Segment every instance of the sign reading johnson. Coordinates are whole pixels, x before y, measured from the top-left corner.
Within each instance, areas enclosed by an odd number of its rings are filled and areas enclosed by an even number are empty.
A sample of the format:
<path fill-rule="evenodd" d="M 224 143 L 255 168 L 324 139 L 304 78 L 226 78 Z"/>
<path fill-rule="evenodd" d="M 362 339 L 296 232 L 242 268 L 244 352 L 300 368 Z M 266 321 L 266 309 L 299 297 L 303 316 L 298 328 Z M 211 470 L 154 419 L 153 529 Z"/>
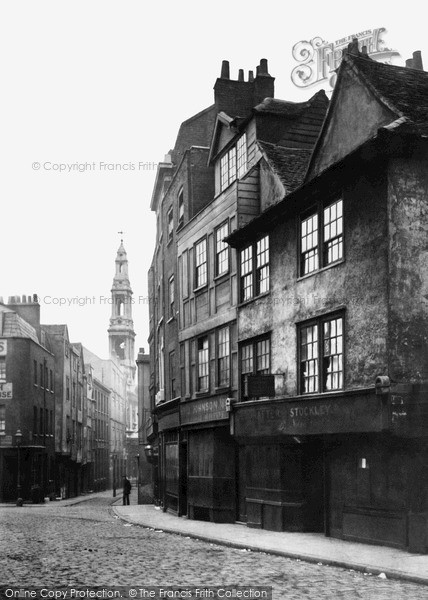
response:
<path fill-rule="evenodd" d="M 200 399 L 200 400 L 185 402 L 180 407 L 181 425 L 229 419 L 229 414 L 226 409 L 226 397 L 218 397 L 216 398 Z"/>
<path fill-rule="evenodd" d="M 301 41 L 295 44 L 292 49 L 293 58 L 300 63 L 292 71 L 291 76 L 292 82 L 298 87 L 307 87 L 329 79 L 330 87 L 334 87 L 336 76 L 335 70 L 340 64 L 342 57 L 343 51 L 353 39 L 357 39 L 360 52 L 365 45 L 369 56 L 381 61 L 389 61 L 394 56 L 399 56 L 398 52 L 385 47 L 381 34 L 385 32 L 386 28 L 377 28 L 347 36 L 330 43 L 325 41 L 320 37 L 315 37 L 309 41 Z"/>
<path fill-rule="evenodd" d="M 268 402 L 256 405 L 236 405 L 235 420 L 235 435 L 239 437 L 273 436 L 284 435 L 305 435 L 329 433 L 364 432 L 380 431 L 386 428 L 389 422 L 388 409 L 384 404 L 382 397 L 373 394 L 351 396 L 329 397 L 321 399 L 306 399 L 275 402 Z"/>

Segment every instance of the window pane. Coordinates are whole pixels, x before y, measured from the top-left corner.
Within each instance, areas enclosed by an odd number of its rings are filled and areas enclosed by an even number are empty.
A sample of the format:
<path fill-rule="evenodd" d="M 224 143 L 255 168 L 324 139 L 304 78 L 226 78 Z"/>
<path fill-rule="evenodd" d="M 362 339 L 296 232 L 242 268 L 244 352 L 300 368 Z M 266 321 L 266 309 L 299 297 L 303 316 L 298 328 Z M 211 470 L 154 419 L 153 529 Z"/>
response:
<path fill-rule="evenodd" d="M 301 228 L 301 276 L 312 272 L 318 269 L 318 214 L 314 214 L 302 221 Z"/>
<path fill-rule="evenodd" d="M 261 340 L 256 343 L 256 374 L 268 374 L 270 371 L 270 341 L 266 339 L 265 340 Z"/>
<path fill-rule="evenodd" d="M 207 262 L 206 243 L 205 239 L 196 244 L 195 251 L 196 273 L 196 287 L 199 287 L 207 283 Z"/>
<path fill-rule="evenodd" d="M 300 351 L 301 389 L 302 393 L 312 393 L 318 391 L 318 326 L 316 324 L 302 327 L 300 335 Z"/>
<path fill-rule="evenodd" d="M 216 275 L 220 275 L 227 272 L 229 268 L 229 256 L 228 247 L 227 243 L 223 241 L 228 234 L 228 223 L 224 223 L 221 227 L 216 230 Z"/>
<path fill-rule="evenodd" d="M 324 322 L 323 359 L 323 371 L 324 391 L 340 389 L 343 387 L 343 342 L 342 327 L 343 329 L 342 317 Z"/>
<path fill-rule="evenodd" d="M 324 209 L 324 264 L 327 265 L 339 260 L 343 258 L 343 220 L 342 213 L 343 209 L 342 204 L 342 200 L 339 200 Z"/>
<path fill-rule="evenodd" d="M 247 149 L 246 134 L 244 133 L 239 139 L 237 145 L 237 174 L 238 178 L 242 177 L 245 173 L 247 169 Z"/>
<path fill-rule="evenodd" d="M 218 330 L 218 348 L 217 352 L 218 358 L 218 383 L 220 386 L 229 384 L 230 368 L 230 362 L 229 358 L 230 354 L 229 345 L 229 328 L 228 327 Z"/>
<path fill-rule="evenodd" d="M 209 370 L 208 341 L 208 337 L 198 338 L 198 391 L 208 391 L 209 374 Z"/>
<path fill-rule="evenodd" d="M 249 299 L 253 296 L 253 275 L 252 277 L 253 261 L 252 246 L 250 246 L 241 251 L 240 259 L 241 269 L 241 301 L 245 301 Z"/>

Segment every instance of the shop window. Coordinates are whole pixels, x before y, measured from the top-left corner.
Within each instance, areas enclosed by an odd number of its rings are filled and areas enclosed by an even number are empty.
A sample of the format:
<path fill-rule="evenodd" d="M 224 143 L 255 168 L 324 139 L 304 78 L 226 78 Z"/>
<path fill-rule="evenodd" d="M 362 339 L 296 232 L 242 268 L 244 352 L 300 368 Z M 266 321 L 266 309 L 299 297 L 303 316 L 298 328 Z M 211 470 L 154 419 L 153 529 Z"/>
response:
<path fill-rule="evenodd" d="M 216 276 L 218 276 L 227 273 L 229 269 L 229 251 L 228 244 L 222 240 L 228 236 L 229 230 L 228 223 L 227 221 L 215 230 L 215 272 Z"/>
<path fill-rule="evenodd" d="M 311 213 L 306 215 L 301 219 L 300 232 L 300 275 L 303 276 L 340 261 L 343 257 L 343 199 L 339 199 L 319 209 L 314 209 Z"/>
<path fill-rule="evenodd" d="M 244 302 L 254 297 L 269 291 L 269 236 L 265 236 L 242 250 L 240 254 L 240 301 Z"/>
<path fill-rule="evenodd" d="M 300 390 L 302 394 L 332 391 L 343 389 L 343 316 L 321 318 L 299 327 L 300 353 Z"/>

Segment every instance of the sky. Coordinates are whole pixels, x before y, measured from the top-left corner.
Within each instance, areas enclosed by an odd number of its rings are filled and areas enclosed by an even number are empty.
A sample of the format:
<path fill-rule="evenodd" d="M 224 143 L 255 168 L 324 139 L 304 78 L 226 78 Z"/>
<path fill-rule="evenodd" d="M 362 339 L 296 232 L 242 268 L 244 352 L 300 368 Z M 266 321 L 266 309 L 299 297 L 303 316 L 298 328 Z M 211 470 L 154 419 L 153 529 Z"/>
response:
<path fill-rule="evenodd" d="M 300 103 L 322 88 L 329 90 L 327 82 L 307 88 L 296 88 L 289 75 L 298 64 L 291 54 L 295 43 L 319 37 L 330 42 L 370 29 L 384 27 L 383 44 L 401 54 L 391 62 L 402 65 L 414 50 L 421 50 L 428 69 L 428 40 L 424 18 L 417 19 L 417 2 L 407 14 L 387 1 L 348 3 L 341 1 L 299 3 L 224 1 L 208 4 L 187 0 L 146 3 L 141 0 L 21 0 L 0 3 L 1 101 L 0 229 L 1 233 L 0 276 L 0 296 L 38 294 L 40 302 L 42 323 L 67 323 L 72 342 L 80 342 L 103 358 L 107 357 L 110 293 L 121 230 L 128 255 L 130 279 L 134 294 L 133 314 L 137 348 L 148 348 L 147 274 L 154 249 L 155 218 L 149 207 L 158 163 L 173 146 L 181 122 L 213 103 L 213 86 L 220 73 L 222 59 L 230 60 L 231 79 L 237 79 L 239 68 L 255 71 L 262 57 L 268 59 L 269 73 L 275 77 L 275 97 Z"/>

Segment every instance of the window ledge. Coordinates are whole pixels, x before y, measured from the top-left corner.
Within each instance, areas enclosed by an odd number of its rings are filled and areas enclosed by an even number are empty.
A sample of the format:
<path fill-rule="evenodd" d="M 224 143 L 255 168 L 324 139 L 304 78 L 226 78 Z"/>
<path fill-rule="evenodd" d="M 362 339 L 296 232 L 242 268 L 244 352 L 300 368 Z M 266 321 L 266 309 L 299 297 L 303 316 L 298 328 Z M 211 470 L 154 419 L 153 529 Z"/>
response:
<path fill-rule="evenodd" d="M 196 294 L 200 292 L 204 291 L 208 289 L 208 283 L 206 283 L 199 287 L 193 289 L 193 293 Z"/>
<path fill-rule="evenodd" d="M 219 275 L 217 275 L 213 278 L 214 282 L 218 282 L 224 279 L 225 280 L 229 277 L 231 276 L 230 270 L 228 269 L 229 270 Z"/>
<path fill-rule="evenodd" d="M 260 299 L 266 298 L 266 297 L 270 296 L 271 292 L 271 290 L 268 291 L 263 293 L 257 296 L 255 296 L 249 299 L 242 302 L 237 305 L 237 308 L 241 308 L 246 306 L 247 305 Z"/>
<path fill-rule="evenodd" d="M 201 398 L 208 397 L 210 395 L 210 391 L 208 390 L 206 391 L 201 391 L 195 392 L 195 397 L 197 398 Z"/>
<path fill-rule="evenodd" d="M 231 389 L 230 385 L 225 385 L 227 386 L 223 386 L 215 387 L 215 393 L 219 394 L 222 393 L 227 393 L 227 394 L 231 393 Z"/>
<path fill-rule="evenodd" d="M 346 259 L 342 259 L 338 261 L 336 261 L 326 266 L 321 268 L 322 269 L 315 270 L 310 273 L 297 277 L 297 281 L 301 281 L 313 276 L 319 273 L 321 273 L 327 270 L 340 265 L 344 263 Z"/>

